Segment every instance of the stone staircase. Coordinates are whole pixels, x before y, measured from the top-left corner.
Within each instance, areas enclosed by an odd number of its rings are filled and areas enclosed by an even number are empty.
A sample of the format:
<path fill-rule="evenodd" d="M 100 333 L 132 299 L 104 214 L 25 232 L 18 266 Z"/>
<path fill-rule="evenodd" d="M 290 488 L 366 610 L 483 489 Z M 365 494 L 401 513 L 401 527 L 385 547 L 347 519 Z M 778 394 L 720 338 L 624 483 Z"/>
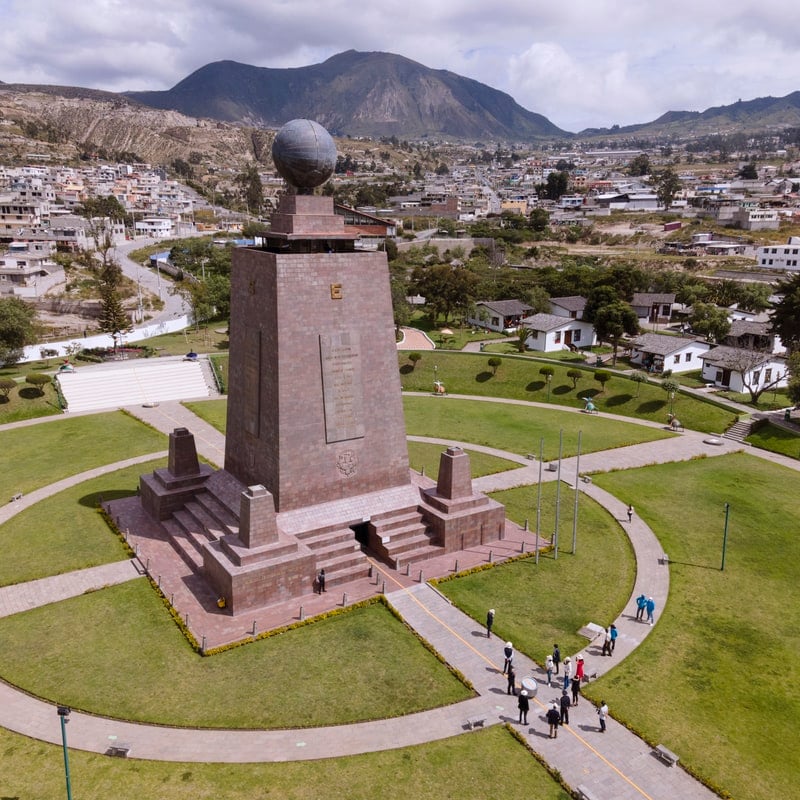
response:
<path fill-rule="evenodd" d="M 754 423 L 752 419 L 748 419 L 738 421 L 731 426 L 722 436 L 742 443 L 748 435 L 750 435 Z"/>
<path fill-rule="evenodd" d="M 370 566 L 352 529 L 338 525 L 332 525 L 326 528 L 298 533 L 296 538 L 312 551 L 316 559 L 317 570 L 324 569 L 326 589 L 368 576 Z"/>
<path fill-rule="evenodd" d="M 372 550 L 395 569 L 399 569 L 401 565 L 409 565 L 443 553 L 444 549 L 434 543 L 423 516 L 418 507 L 394 510 L 373 516 L 370 522 L 370 538 L 369 545 Z"/>
<path fill-rule="evenodd" d="M 208 491 L 202 491 L 195 495 L 194 499 L 187 502 L 182 509 L 175 511 L 171 517 L 162 523 L 173 547 L 187 564 L 194 569 L 203 570 L 203 551 L 206 543 L 217 540 L 230 533 L 238 534 L 238 521 L 229 508 Z"/>

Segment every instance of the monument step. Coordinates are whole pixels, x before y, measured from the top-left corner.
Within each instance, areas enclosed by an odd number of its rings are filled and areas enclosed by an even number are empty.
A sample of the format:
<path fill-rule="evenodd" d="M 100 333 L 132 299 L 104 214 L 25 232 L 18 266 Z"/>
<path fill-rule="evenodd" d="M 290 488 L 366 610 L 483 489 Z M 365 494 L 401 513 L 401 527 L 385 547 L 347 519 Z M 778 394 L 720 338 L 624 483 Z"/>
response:
<path fill-rule="evenodd" d="M 297 534 L 297 539 L 300 540 L 311 549 L 315 551 L 337 544 L 356 544 L 354 531 L 349 528 L 343 528 L 339 525 L 326 530 L 314 530 Z"/>
<path fill-rule="evenodd" d="M 421 513 L 416 509 L 411 510 L 377 520 L 373 519 L 372 523 L 380 535 L 393 534 L 395 529 L 408 527 L 412 525 L 422 523 L 423 518 Z"/>
<path fill-rule="evenodd" d="M 431 544 L 431 539 L 427 532 L 421 531 L 415 535 L 402 538 L 398 540 L 393 539 L 383 544 L 383 546 L 389 558 L 397 558 L 402 554 L 426 547 Z"/>
<path fill-rule="evenodd" d="M 395 569 L 399 569 L 403 566 L 417 563 L 443 554 L 445 550 L 441 546 L 429 544 L 414 550 L 398 554 L 397 558 L 390 558 L 389 561 Z"/>
<path fill-rule="evenodd" d="M 332 558 L 336 558 L 340 556 L 347 556 L 354 553 L 359 554 L 362 552 L 360 544 L 353 539 L 348 543 L 343 542 L 324 547 L 313 547 L 311 548 L 316 558 L 318 563 L 322 563 L 325 559 Z"/>
<path fill-rule="evenodd" d="M 326 566 L 326 589 L 339 585 L 350 583 L 350 582 L 365 578 L 369 575 L 369 564 L 365 561 L 347 568 L 329 570 Z"/>
<path fill-rule="evenodd" d="M 398 527 L 387 531 L 380 529 L 376 532 L 377 536 L 383 541 L 389 543 L 398 544 L 406 540 L 413 539 L 421 535 L 427 536 L 427 527 L 421 518 L 402 527 Z"/>
<path fill-rule="evenodd" d="M 407 515 L 412 515 L 418 513 L 418 509 L 416 505 L 411 505 L 373 514 L 370 521 L 373 525 L 377 527 L 384 524 L 390 524 L 393 520 L 401 518 Z"/>
<path fill-rule="evenodd" d="M 189 567 L 193 569 L 203 569 L 203 549 L 208 540 L 204 535 L 186 529 L 174 519 L 163 520 L 162 525 L 168 536 L 169 541 L 172 546 Z"/>
<path fill-rule="evenodd" d="M 362 551 L 358 550 L 349 553 L 341 554 L 322 559 L 317 559 L 317 568 L 320 569 L 324 568 L 326 572 L 326 581 L 328 572 L 333 573 L 353 568 L 358 568 L 363 565 L 369 567 L 366 557 Z"/>
<path fill-rule="evenodd" d="M 199 532 L 203 532 L 210 541 L 216 540 L 231 532 L 227 527 L 222 525 L 205 511 L 204 507 L 196 501 L 187 501 L 183 508 L 173 513 L 173 517 L 184 527 L 188 530 L 195 530 Z"/>
<path fill-rule="evenodd" d="M 238 535 L 239 529 L 239 523 L 238 519 L 231 511 L 228 505 L 222 501 L 212 492 L 205 491 L 196 494 L 194 499 L 197 504 L 202 507 L 202 511 L 206 517 L 210 519 L 214 528 L 222 528 L 223 534 L 232 533 Z"/>

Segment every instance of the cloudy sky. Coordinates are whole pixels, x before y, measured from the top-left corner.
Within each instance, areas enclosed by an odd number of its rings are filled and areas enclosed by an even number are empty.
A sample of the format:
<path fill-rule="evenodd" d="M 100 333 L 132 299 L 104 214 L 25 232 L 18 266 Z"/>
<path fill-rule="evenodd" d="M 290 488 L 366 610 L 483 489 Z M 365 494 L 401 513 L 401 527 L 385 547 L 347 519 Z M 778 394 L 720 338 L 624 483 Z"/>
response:
<path fill-rule="evenodd" d="M 509 93 L 521 106 L 544 115 L 565 131 L 651 121 L 668 110 L 696 110 L 769 95 L 778 97 L 800 89 L 800 2 L 796 0 L 574 0 L 567 2 L 535 0 L 406 0 L 402 3 L 311 0 L 0 0 L 0 81 L 73 85 L 117 91 L 170 88 L 197 68 L 214 61 L 229 59 L 252 65 L 277 68 L 306 66 L 348 49 L 397 53 L 435 69 L 447 69 Z"/>

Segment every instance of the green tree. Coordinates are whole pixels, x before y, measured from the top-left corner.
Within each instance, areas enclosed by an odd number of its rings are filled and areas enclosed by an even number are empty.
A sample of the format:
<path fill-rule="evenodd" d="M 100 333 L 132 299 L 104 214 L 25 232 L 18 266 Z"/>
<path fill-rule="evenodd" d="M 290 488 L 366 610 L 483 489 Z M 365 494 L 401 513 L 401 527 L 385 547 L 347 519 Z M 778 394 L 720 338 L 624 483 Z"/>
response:
<path fill-rule="evenodd" d="M 696 303 L 689 318 L 689 322 L 693 331 L 704 336 L 710 341 L 719 342 L 729 333 L 731 325 L 727 311 L 713 304 L 707 303 Z"/>
<path fill-rule="evenodd" d="M 633 336 L 639 332 L 638 319 L 636 313 L 629 304 L 617 298 L 613 287 L 601 286 L 595 291 L 590 293 L 584 312 L 584 318 L 593 323 L 598 340 L 609 342 L 613 345 L 613 364 L 616 364 L 618 347 L 625 335 Z"/>
<path fill-rule="evenodd" d="M 546 209 L 542 208 L 534 208 L 529 215 L 529 227 L 534 231 L 539 232 L 543 232 L 548 229 L 550 215 Z"/>
<path fill-rule="evenodd" d="M 611 373 L 605 370 L 597 370 L 594 374 L 594 379 L 601 384 L 601 394 L 605 389 L 605 385 L 611 378 Z"/>
<path fill-rule="evenodd" d="M 791 352 L 800 350 L 800 272 L 779 281 L 774 290 L 781 298 L 774 306 L 771 318 L 771 331 L 779 336 L 784 346 Z"/>
<path fill-rule="evenodd" d="M 757 167 L 755 161 L 746 162 L 739 171 L 739 177 L 745 180 L 756 180 L 758 177 Z"/>
<path fill-rule="evenodd" d="M 681 189 L 682 185 L 680 180 L 674 170 L 668 167 L 657 175 L 656 180 L 656 192 L 659 202 L 663 205 L 666 210 L 669 210 L 676 196 Z"/>
<path fill-rule="evenodd" d="M 13 364 L 22 356 L 22 350 L 26 345 L 34 343 L 35 324 L 36 314 L 35 309 L 16 296 L 0 299 L 0 363 Z"/>
<path fill-rule="evenodd" d="M 517 329 L 515 345 L 520 353 L 525 353 L 527 346 L 527 341 L 530 335 L 530 330 L 521 324 Z"/>
<path fill-rule="evenodd" d="M 242 197 L 249 213 L 256 214 L 260 213 L 264 202 L 263 193 L 263 186 L 259 172 L 255 165 L 249 165 L 243 172 L 236 176 L 234 182 L 239 186 Z"/>
<path fill-rule="evenodd" d="M 496 375 L 497 370 L 502 363 L 502 359 L 498 357 L 492 357 L 488 359 L 488 365 L 492 370 L 492 374 Z"/>
<path fill-rule="evenodd" d="M 567 191 L 568 187 L 569 176 L 567 172 L 559 171 L 554 171 L 548 174 L 547 181 L 545 187 L 545 193 L 546 197 L 557 202 Z"/>
<path fill-rule="evenodd" d="M 412 365 L 412 369 L 416 369 L 416 365 L 422 358 L 421 353 L 417 352 L 412 352 L 408 355 L 408 359 Z"/>
<path fill-rule="evenodd" d="M 0 378 L 0 393 L 5 400 L 8 400 L 9 394 L 12 389 L 16 388 L 17 383 L 14 379 L 10 378 Z"/>
<path fill-rule="evenodd" d="M 669 413 L 671 417 L 673 414 L 674 399 L 680 388 L 680 383 L 675 379 L 670 377 L 663 380 L 661 384 L 662 389 L 668 394 L 670 403 L 669 408 Z"/>
<path fill-rule="evenodd" d="M 647 375 L 643 372 L 639 370 L 636 370 L 630 374 L 630 379 L 635 382 L 637 386 L 636 391 L 635 397 L 638 398 L 640 393 L 641 384 L 647 382 Z"/>
<path fill-rule="evenodd" d="M 25 376 L 25 382 L 35 387 L 38 391 L 40 396 L 44 394 L 44 386 L 52 382 L 51 376 L 43 373 L 31 373 Z"/>
<path fill-rule="evenodd" d="M 474 273 L 463 267 L 439 264 L 428 267 L 417 267 L 412 274 L 411 285 L 412 292 L 424 296 L 433 322 L 435 322 L 441 315 L 446 323 L 454 312 L 466 313 L 476 299 L 475 294 L 479 279 Z"/>
<path fill-rule="evenodd" d="M 568 370 L 566 374 L 572 381 L 573 389 L 576 389 L 579 381 L 583 376 L 583 370 L 573 368 Z"/>
<path fill-rule="evenodd" d="M 99 326 L 100 330 L 108 333 L 115 334 L 129 327 L 130 323 L 129 318 L 124 309 L 118 291 L 113 285 L 107 284 L 102 284 L 100 288 L 101 312 L 99 319 Z"/>
<path fill-rule="evenodd" d="M 553 375 L 555 374 L 555 368 L 549 365 L 545 365 L 539 369 L 539 374 L 544 376 L 547 388 L 547 400 L 549 403 L 550 397 L 550 392 Z"/>
<path fill-rule="evenodd" d="M 651 171 L 651 167 L 649 158 L 647 154 L 641 153 L 631 160 L 628 166 L 628 174 L 631 176 L 642 176 L 649 175 Z"/>

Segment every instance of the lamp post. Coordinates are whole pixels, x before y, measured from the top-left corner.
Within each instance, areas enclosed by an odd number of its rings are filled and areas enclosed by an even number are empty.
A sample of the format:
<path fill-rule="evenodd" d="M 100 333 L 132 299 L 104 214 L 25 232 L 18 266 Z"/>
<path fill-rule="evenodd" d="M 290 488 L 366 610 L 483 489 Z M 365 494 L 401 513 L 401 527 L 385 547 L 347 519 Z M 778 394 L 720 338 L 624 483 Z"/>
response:
<path fill-rule="evenodd" d="M 672 391 L 669 396 L 670 400 L 670 410 L 669 412 L 671 417 L 673 414 L 673 409 L 675 393 L 676 392 Z"/>
<path fill-rule="evenodd" d="M 71 785 L 69 762 L 66 729 L 67 718 L 72 710 L 68 707 L 60 705 L 57 708 L 57 713 L 60 719 L 64 760 L 67 796 L 67 800 L 72 800 Z"/>
<path fill-rule="evenodd" d="M 725 512 L 725 517 L 723 538 L 722 557 L 720 570 L 724 572 L 727 541 L 729 514 L 730 505 L 727 501 L 724 506 Z"/>
<path fill-rule="evenodd" d="M 546 375 L 547 391 L 547 401 L 549 404 L 550 396 L 550 392 L 551 382 L 552 376 L 549 374 Z"/>

